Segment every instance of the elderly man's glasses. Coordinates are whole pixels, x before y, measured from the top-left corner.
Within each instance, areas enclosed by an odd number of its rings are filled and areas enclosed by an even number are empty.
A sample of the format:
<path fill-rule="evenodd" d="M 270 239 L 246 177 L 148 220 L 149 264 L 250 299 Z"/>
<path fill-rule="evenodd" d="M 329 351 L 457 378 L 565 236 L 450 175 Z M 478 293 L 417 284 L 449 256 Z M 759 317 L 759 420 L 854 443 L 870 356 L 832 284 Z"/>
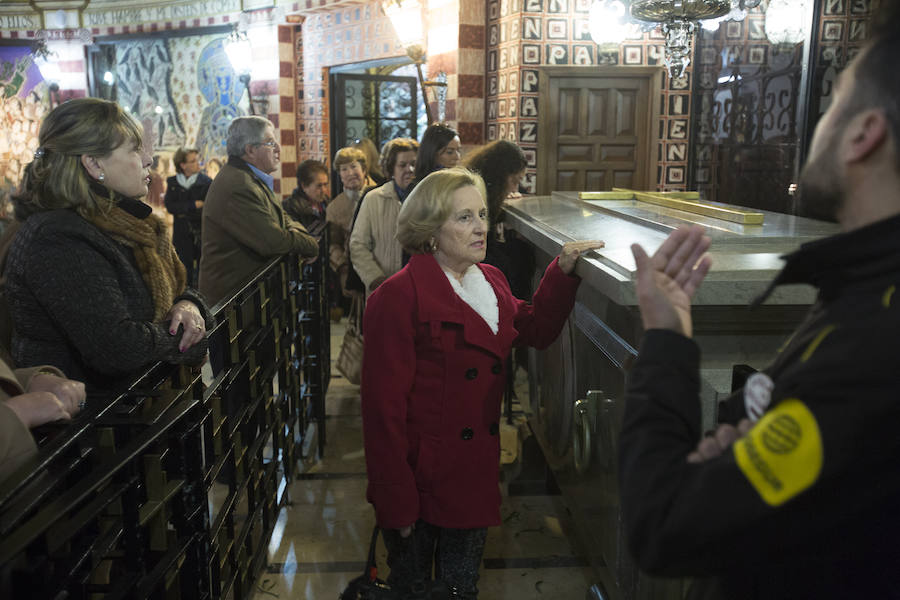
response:
<path fill-rule="evenodd" d="M 269 140 L 271 141 L 261 142 L 257 145 L 267 146 L 265 147 L 273 148 L 273 149 L 277 146 L 277 142 L 273 140 Z"/>

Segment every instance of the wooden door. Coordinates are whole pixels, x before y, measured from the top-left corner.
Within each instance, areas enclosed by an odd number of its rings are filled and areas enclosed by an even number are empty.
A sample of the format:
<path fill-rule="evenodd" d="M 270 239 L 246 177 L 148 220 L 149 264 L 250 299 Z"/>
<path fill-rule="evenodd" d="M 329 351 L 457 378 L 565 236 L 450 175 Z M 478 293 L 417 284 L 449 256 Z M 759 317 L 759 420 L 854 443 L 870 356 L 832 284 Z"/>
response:
<path fill-rule="evenodd" d="M 540 71 L 540 108 L 537 188 L 538 194 L 548 194 L 553 191 L 596 191 L 624 187 L 641 190 L 655 190 L 657 182 L 656 155 L 658 141 L 654 125 L 658 120 L 662 69 L 657 67 L 621 67 L 559 68 L 547 67 Z"/>

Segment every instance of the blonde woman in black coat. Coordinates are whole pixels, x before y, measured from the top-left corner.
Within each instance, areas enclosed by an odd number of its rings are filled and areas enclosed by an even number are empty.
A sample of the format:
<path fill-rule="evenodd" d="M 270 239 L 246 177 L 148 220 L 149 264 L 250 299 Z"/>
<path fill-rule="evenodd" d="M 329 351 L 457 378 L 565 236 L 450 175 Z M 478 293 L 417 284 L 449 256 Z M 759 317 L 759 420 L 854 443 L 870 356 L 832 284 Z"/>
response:
<path fill-rule="evenodd" d="M 6 289 L 13 326 L 11 354 L 17 366 L 51 365 L 86 384 L 88 389 L 117 390 L 156 361 L 197 365 L 206 357 L 206 330 L 213 320 L 201 296 L 186 285 L 185 269 L 170 242 L 167 226 L 142 199 L 147 195 L 151 158 L 144 147 L 142 126 L 116 103 L 94 98 L 82 98 L 63 103 L 48 114 L 41 127 L 34 161 L 27 166 L 21 186 L 13 201 L 20 226 L 10 246 L 6 264 Z"/>

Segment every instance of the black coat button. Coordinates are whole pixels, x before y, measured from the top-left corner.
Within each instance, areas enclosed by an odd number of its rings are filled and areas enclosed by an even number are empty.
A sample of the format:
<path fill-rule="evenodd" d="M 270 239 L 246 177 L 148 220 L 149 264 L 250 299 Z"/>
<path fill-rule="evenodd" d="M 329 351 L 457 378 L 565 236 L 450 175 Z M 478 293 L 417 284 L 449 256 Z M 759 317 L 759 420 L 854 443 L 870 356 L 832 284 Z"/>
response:
<path fill-rule="evenodd" d="M 495 436 L 497 435 L 499 431 L 499 427 L 498 423 L 494 422 L 490 424 L 489 428 L 489 432 L 491 436 Z"/>
<path fill-rule="evenodd" d="M 474 435 L 473 429 L 468 427 L 465 427 L 461 432 L 461 439 L 465 440 L 467 441 L 472 439 Z"/>
<path fill-rule="evenodd" d="M 478 369 L 473 367 L 468 369 L 465 374 L 466 379 L 470 380 L 474 380 L 477 377 L 478 373 Z"/>
<path fill-rule="evenodd" d="M 500 374 L 502 370 L 502 364 L 498 362 L 493 365 L 491 369 L 492 373 L 496 375 L 496 374 Z"/>

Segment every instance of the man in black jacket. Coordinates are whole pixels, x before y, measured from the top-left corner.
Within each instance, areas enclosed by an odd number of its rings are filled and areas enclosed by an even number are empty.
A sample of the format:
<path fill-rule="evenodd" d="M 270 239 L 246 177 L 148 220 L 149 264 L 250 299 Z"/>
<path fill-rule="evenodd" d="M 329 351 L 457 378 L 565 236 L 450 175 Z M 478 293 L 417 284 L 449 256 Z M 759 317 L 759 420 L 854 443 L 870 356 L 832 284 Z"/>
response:
<path fill-rule="evenodd" d="M 841 73 L 832 104 L 818 124 L 801 178 L 802 197 L 838 219 L 842 233 L 804 245 L 791 255 L 768 291 L 781 284 L 808 283 L 819 290 L 812 310 L 769 367 L 757 375 L 719 412 L 722 425 L 714 436 L 700 442 L 699 349 L 691 339 L 690 300 L 711 265 L 703 255 L 710 244 L 699 226 L 676 231 L 651 258 L 638 246 L 632 247 L 638 267 L 636 285 L 645 333 L 627 385 L 626 410 L 620 441 L 620 490 L 629 547 L 639 566 L 654 575 L 694 575 L 693 598 L 899 598 L 900 590 L 900 294 L 900 196 L 900 80 L 894 71 L 900 52 L 900 29 L 894 21 Z"/>

